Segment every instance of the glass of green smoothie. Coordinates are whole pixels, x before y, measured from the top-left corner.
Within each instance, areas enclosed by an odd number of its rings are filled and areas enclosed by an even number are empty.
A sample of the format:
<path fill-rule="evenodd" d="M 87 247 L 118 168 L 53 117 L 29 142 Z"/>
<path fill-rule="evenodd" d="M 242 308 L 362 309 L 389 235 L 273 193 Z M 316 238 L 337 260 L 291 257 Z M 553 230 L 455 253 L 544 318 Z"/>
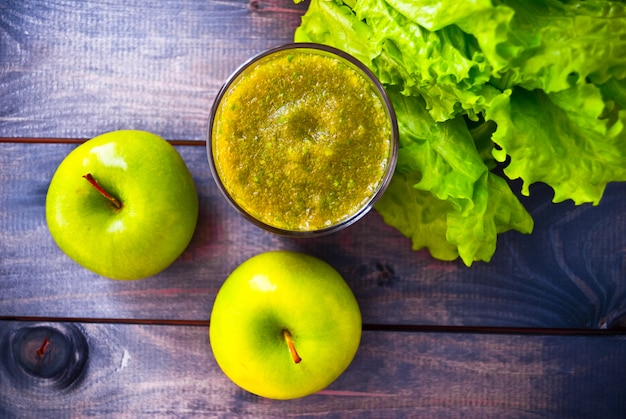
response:
<path fill-rule="evenodd" d="M 369 211 L 388 185 L 396 164 L 398 144 L 398 131 L 395 113 L 382 85 L 365 65 L 350 55 L 332 47 L 309 43 L 294 43 L 274 48 L 249 59 L 233 73 L 218 93 L 211 112 L 207 145 L 209 164 L 216 183 L 230 204 L 251 222 L 269 231 L 290 236 L 312 237 L 337 231 L 354 223 Z"/>

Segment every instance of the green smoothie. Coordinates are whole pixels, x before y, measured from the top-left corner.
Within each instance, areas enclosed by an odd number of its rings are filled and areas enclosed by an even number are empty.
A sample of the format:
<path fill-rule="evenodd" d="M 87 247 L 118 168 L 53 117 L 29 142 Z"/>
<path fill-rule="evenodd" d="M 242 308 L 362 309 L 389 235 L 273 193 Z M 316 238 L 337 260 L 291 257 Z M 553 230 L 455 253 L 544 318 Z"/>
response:
<path fill-rule="evenodd" d="M 246 70 L 226 91 L 217 109 L 213 124 L 212 149 L 215 168 L 226 191 L 239 206 L 259 221 L 282 230 L 309 231 L 330 227 L 347 219 L 366 205 L 379 188 L 387 172 L 393 147 L 392 125 L 383 100 L 371 81 L 353 67 L 332 56 L 303 49 L 281 51 L 265 58 Z"/>

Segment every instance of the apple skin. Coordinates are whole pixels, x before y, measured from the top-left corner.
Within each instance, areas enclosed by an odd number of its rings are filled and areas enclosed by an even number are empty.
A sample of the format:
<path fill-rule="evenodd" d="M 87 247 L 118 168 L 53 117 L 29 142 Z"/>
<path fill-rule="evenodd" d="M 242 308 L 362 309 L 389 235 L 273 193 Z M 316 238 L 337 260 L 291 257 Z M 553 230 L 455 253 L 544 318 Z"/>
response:
<path fill-rule="evenodd" d="M 194 182 L 185 163 L 174 147 L 157 135 L 145 131 L 121 130 L 102 134 L 82 144 L 69 153 L 58 167 L 50 183 L 46 199 L 46 220 L 52 237 L 63 252 L 80 265 L 100 275 L 114 279 L 139 279 L 154 275 L 171 265 L 187 247 L 194 233 L 198 216 L 198 198 Z M 122 206 L 119 210 L 83 177 L 89 173 L 107 192 L 121 201 Z"/>
<path fill-rule="evenodd" d="M 344 372 L 352 361 L 360 344 L 362 325 L 360 309 L 352 291 L 338 272 L 324 261 L 309 255 L 288 251 L 272 251 L 259 254 L 245 261 L 232 272 L 218 291 L 210 318 L 209 335 L 213 354 L 222 371 L 236 384 L 254 394 L 271 399 L 292 399 L 307 396 L 325 388 Z M 282 330 L 288 330 L 292 337 L 295 348 L 302 361 L 294 363 Z"/>

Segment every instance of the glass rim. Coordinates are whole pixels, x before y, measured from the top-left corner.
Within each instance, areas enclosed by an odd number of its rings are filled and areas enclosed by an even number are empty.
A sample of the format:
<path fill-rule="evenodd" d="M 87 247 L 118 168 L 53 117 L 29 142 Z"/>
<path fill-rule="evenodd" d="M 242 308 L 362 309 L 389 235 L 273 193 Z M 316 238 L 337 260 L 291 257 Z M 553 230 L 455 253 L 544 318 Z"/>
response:
<path fill-rule="evenodd" d="M 285 236 L 296 237 L 316 237 L 332 233 L 345 228 L 355 223 L 362 218 L 371 210 L 387 188 L 395 170 L 399 145 L 399 134 L 397 120 L 394 108 L 382 84 L 370 69 L 359 60 L 350 54 L 334 47 L 322 44 L 307 42 L 295 42 L 285 44 L 265 50 L 249 58 L 236 68 L 228 77 L 219 90 L 211 107 L 206 145 L 209 164 L 211 174 L 221 193 L 232 208 L 253 224 L 267 231 Z M 371 83 L 382 103 L 390 125 L 390 137 L 391 143 L 385 172 L 376 189 L 367 200 L 357 211 L 327 227 L 310 230 L 288 229 L 275 226 L 262 221 L 255 217 L 243 208 L 229 192 L 223 183 L 217 169 L 213 151 L 213 130 L 219 106 L 231 87 L 245 71 L 260 61 L 275 54 L 292 50 L 305 50 L 314 53 L 330 55 L 349 65 Z"/>

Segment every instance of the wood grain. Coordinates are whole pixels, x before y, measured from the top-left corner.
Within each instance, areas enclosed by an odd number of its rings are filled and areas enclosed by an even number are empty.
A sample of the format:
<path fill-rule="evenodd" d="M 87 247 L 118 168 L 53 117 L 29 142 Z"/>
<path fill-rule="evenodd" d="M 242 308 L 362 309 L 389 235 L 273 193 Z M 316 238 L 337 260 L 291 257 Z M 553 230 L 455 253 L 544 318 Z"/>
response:
<path fill-rule="evenodd" d="M 148 129 L 171 140 L 202 142 L 213 97 L 229 73 L 245 59 L 265 48 L 290 41 L 307 3 L 296 5 L 287 0 L 248 3 L 241 1 L 82 2 L 29 0 L 5 2 L 0 7 L 0 135 L 30 139 L 26 143 L 0 143 L 0 279 L 3 291 L 0 301 L 0 313 L 11 316 L 39 316 L 207 320 L 218 285 L 237 264 L 256 253 L 279 248 L 297 249 L 320 256 L 338 268 L 356 292 L 367 322 L 378 324 L 405 324 L 538 327 L 609 328 L 622 323 L 626 312 L 625 201 L 624 185 L 611 185 L 600 207 L 550 204 L 551 191 L 537 184 L 530 199 L 522 199 L 537 221 L 535 231 L 530 237 L 508 232 L 499 238 L 498 250 L 491 264 L 477 264 L 470 269 L 457 262 L 438 262 L 424 252 L 412 252 L 409 242 L 372 212 L 359 224 L 339 234 L 317 240 L 293 240 L 272 236 L 249 225 L 225 205 L 213 184 L 202 147 L 178 147 L 194 175 L 200 196 L 202 216 L 193 242 L 177 263 L 161 274 L 142 282 L 119 283 L 92 275 L 63 256 L 48 236 L 44 215 L 45 192 L 55 168 L 74 145 L 32 143 L 33 138 L 84 139 L 106 131 L 122 128 Z"/>
<path fill-rule="evenodd" d="M 620 418 L 625 413 L 626 337 L 626 184 L 610 184 L 599 207 L 551 204 L 552 192 L 540 184 L 531 188 L 531 198 L 521 197 L 537 223 L 533 235 L 502 234 L 493 261 L 466 267 L 461 263 L 433 260 L 425 251 L 412 251 L 408 240 L 384 223 L 375 211 L 345 231 L 317 239 L 297 240 L 276 236 L 254 227 L 228 207 L 211 179 L 203 143 L 213 98 L 228 75 L 247 58 L 267 48 L 290 42 L 308 3 L 295 4 L 290 0 L 151 0 L 137 1 L 7 0 L 0 3 L 0 417 L 337 417 Z M 173 141 L 192 172 L 200 198 L 201 215 L 196 233 L 186 252 L 167 270 L 147 280 L 123 282 L 98 277 L 69 260 L 53 243 L 45 222 L 45 195 L 56 166 L 78 143 L 103 132 L 129 128 L 149 130 Z M 222 281 L 239 263 L 260 251 L 291 248 L 318 256 L 337 267 L 355 292 L 366 324 L 360 349 L 351 367 L 323 393 L 284 403 L 262 399 L 238 389 L 221 373 L 211 354 L 207 332 L 213 300 Z M 43 355 L 36 374 L 28 373 L 24 359 L 16 360 L 16 351 L 34 329 L 36 336 L 21 353 L 31 360 L 39 350 Z"/>
<path fill-rule="evenodd" d="M 33 316 L 205 320 L 209 319 L 212 302 L 221 283 L 239 263 L 259 252 L 277 249 L 292 249 L 316 255 L 336 267 L 354 290 L 363 312 L 364 322 L 374 324 L 443 325 L 567 328 L 609 328 L 620 324 L 626 311 L 626 233 L 626 184 L 609 186 L 603 202 L 597 207 L 550 203 L 549 190 L 534 189 L 533 198 L 525 200 L 536 221 L 536 231 L 529 236 L 512 233 L 502 235 L 493 262 L 466 267 L 459 262 L 443 262 L 432 259 L 426 252 L 411 250 L 409 241 L 384 223 L 375 211 L 353 226 L 337 234 L 315 239 L 289 239 L 265 232 L 247 222 L 227 205 L 211 178 L 205 148 L 200 146 L 177 146 L 192 173 L 200 198 L 200 220 L 192 243 L 177 262 L 160 274 L 142 281 L 120 282 L 100 277 L 71 262 L 56 246 L 49 235 L 45 221 L 45 196 L 48 184 L 58 164 L 77 145 L 1 143 L 0 149 L 0 229 L 3 238 L 0 242 L 0 313 L 9 316 Z"/>
<path fill-rule="evenodd" d="M 19 377 L 19 373 L 7 368 L 6 363 L 0 363 L 0 415 L 7 417 L 35 416 L 80 417 L 96 414 L 111 417 L 273 417 L 310 416 L 367 418 L 410 417 L 518 417 L 531 418 L 562 417 L 575 418 L 592 417 L 619 418 L 626 409 L 626 390 L 622 384 L 626 368 L 626 337 L 620 336 L 599 338 L 436 333 L 365 332 L 356 358 L 344 374 L 327 389 L 316 395 L 292 401 L 273 401 L 257 397 L 238 388 L 223 375 L 212 356 L 206 327 L 143 326 L 82 324 L 52 325 L 84 337 L 84 344 L 77 345 L 80 354 L 87 359 L 87 365 L 72 383 L 60 390 L 54 378 Z M 4 342 L 22 328 L 51 325 L 24 323 L 0 322 L 0 342 Z M 1 360 L 8 360 L 4 352 Z"/>
<path fill-rule="evenodd" d="M 205 138 L 211 104 L 218 90 L 229 74 L 246 59 L 262 50 L 293 40 L 293 32 L 306 8 L 306 4 L 294 5 L 290 0 L 254 2 L 252 7 L 245 1 L 125 1 L 92 2 L 27 0 L 3 2 L 0 6 L 0 136 L 91 138 L 102 132 L 124 128 L 146 129 L 170 138 L 199 140 Z"/>

